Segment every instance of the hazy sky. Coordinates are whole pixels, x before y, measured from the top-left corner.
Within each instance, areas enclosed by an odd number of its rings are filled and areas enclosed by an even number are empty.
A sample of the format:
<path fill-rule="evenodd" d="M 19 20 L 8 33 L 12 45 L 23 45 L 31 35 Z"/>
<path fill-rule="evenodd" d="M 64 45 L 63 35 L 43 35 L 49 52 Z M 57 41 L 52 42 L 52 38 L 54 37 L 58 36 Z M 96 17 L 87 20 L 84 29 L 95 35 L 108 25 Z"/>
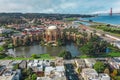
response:
<path fill-rule="evenodd" d="M 120 14 L 120 0 L 0 0 L 0 12 L 16 12 L 31 13 L 29 12 L 34 13 L 71 13 L 82 14 L 97 13 L 102 13 L 109 12 L 111 7 L 113 8 L 113 12 L 119 12 Z"/>

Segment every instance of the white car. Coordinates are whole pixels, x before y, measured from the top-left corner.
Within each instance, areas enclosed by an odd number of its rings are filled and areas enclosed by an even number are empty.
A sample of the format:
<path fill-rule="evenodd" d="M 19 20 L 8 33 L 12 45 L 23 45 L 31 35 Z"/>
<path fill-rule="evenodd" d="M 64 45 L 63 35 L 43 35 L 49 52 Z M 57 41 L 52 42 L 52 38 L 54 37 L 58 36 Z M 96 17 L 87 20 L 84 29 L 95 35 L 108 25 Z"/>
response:
<path fill-rule="evenodd" d="M 66 71 L 69 72 L 69 70 Z"/>
<path fill-rule="evenodd" d="M 72 80 L 72 78 L 73 77 L 69 76 L 69 79 Z"/>

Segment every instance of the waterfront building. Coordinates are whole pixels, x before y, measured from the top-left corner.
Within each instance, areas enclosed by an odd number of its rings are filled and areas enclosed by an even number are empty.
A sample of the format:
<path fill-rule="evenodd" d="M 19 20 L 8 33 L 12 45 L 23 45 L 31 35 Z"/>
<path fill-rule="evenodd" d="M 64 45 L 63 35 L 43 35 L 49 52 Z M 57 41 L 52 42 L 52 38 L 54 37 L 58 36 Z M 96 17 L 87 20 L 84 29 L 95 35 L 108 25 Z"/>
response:
<path fill-rule="evenodd" d="M 54 43 L 58 41 L 56 40 L 61 38 L 61 30 L 56 26 L 49 26 L 45 31 L 44 36 L 44 40 L 47 42 L 51 42 L 49 43 L 53 42 Z"/>

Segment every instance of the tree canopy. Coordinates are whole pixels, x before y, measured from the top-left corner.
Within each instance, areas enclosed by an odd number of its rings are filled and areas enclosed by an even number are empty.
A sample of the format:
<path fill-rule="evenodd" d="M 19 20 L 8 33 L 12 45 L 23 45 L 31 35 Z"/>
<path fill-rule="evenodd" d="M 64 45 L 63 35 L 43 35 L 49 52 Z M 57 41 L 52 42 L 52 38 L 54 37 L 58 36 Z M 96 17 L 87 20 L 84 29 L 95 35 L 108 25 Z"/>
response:
<path fill-rule="evenodd" d="M 102 41 L 98 36 L 92 36 L 94 37 L 90 37 L 92 38 L 85 44 L 80 48 L 80 51 L 84 54 L 92 56 L 97 56 L 101 53 L 105 53 L 106 51 L 107 45 L 108 45 L 106 41 Z"/>
<path fill-rule="evenodd" d="M 59 57 L 63 57 L 65 59 L 71 59 L 72 57 L 71 53 L 68 51 L 64 50 L 59 53 Z"/>
<path fill-rule="evenodd" d="M 105 66 L 103 62 L 102 62 L 99 61 L 95 63 L 94 68 L 97 72 L 101 73 L 105 70 Z"/>

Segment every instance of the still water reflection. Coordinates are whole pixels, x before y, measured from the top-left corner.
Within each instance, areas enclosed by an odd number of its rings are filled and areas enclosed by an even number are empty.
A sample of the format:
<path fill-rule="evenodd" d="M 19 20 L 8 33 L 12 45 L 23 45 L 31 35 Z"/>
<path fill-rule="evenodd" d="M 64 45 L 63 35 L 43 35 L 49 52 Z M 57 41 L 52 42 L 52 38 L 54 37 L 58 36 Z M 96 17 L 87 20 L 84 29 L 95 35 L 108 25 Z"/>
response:
<path fill-rule="evenodd" d="M 48 53 L 53 56 L 57 56 L 62 50 L 65 50 L 70 51 L 73 57 L 76 56 L 80 55 L 79 49 L 78 48 L 75 44 L 71 43 L 70 43 L 65 46 L 59 47 L 53 47 L 43 46 L 36 44 L 35 44 L 31 46 L 22 47 L 24 46 L 20 47 L 18 47 L 14 49 L 10 49 L 8 50 L 10 54 L 12 54 L 16 56 L 23 56 L 30 57 L 32 53 L 33 54 L 41 54 Z"/>

